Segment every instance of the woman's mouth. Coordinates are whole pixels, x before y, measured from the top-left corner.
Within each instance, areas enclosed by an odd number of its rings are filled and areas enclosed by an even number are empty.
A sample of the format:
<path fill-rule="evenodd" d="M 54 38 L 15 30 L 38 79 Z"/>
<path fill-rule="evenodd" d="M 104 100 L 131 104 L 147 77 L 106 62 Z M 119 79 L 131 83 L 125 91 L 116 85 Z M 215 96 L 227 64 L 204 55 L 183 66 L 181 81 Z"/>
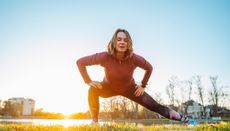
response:
<path fill-rule="evenodd" d="M 124 46 L 119 46 L 119 48 L 123 48 L 122 49 L 126 47 Z"/>

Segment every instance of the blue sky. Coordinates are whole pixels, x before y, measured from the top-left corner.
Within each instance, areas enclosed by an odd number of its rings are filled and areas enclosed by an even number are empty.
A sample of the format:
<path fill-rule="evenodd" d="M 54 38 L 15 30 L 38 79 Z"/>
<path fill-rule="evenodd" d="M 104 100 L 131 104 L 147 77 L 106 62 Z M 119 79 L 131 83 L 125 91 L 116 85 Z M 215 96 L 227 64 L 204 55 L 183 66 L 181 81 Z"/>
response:
<path fill-rule="evenodd" d="M 226 0 L 174 0 L 164 0 L 124 1 L 120 0 L 114 1 L 51 1 L 2 0 L 0 3 L 0 81 L 1 93 L 0 99 L 4 100 L 13 97 L 30 97 L 35 99 L 37 108 L 41 107 L 49 111 L 53 111 L 69 113 L 87 110 L 87 87 L 83 82 L 81 77 L 75 65 L 75 61 L 80 57 L 98 52 L 105 51 L 106 47 L 114 32 L 118 28 L 124 28 L 129 31 L 134 42 L 134 49 L 136 53 L 143 56 L 154 66 L 154 70 L 149 82 L 151 92 L 161 92 L 164 99 L 166 100 L 165 91 L 165 87 L 168 83 L 168 79 L 174 75 L 183 80 L 187 80 L 196 75 L 201 75 L 204 82 L 208 80 L 209 76 L 219 76 L 219 83 L 225 85 L 230 85 L 230 64 L 229 60 L 230 52 L 230 2 Z M 98 80 L 103 79 L 103 70 L 98 65 L 89 69 L 92 78 Z M 136 81 L 141 81 L 143 72 L 139 69 L 135 75 Z M 69 102 L 63 104 L 64 100 Z M 204 85 L 208 88 L 209 85 Z"/>

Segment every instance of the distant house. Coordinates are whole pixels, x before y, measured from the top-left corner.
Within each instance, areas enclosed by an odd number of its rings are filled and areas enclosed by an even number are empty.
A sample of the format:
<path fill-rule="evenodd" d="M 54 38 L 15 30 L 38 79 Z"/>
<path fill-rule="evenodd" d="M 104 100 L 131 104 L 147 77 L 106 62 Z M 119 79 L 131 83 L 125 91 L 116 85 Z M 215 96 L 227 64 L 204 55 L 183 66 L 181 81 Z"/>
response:
<path fill-rule="evenodd" d="M 199 103 L 194 101 L 195 100 L 190 100 L 182 104 L 183 109 L 185 113 L 189 116 L 193 118 L 200 118 L 202 115 L 202 110 L 203 106 Z"/>
<path fill-rule="evenodd" d="M 230 110 L 225 108 L 222 108 L 218 110 L 217 113 L 219 116 L 224 117 L 230 117 Z"/>
<path fill-rule="evenodd" d="M 226 107 L 218 107 L 217 110 L 217 116 L 224 117 L 230 117 L 230 110 L 225 108 Z M 214 106 L 213 108 L 213 105 L 207 105 L 209 106 L 205 106 L 205 111 L 207 119 L 208 118 L 213 116 L 214 115 L 213 110 Z"/>
<path fill-rule="evenodd" d="M 204 107 L 200 104 L 200 103 L 194 101 L 194 100 L 190 100 L 182 104 L 183 111 L 184 111 L 186 115 L 192 118 L 204 118 L 202 117 L 208 118 L 212 118 L 214 116 L 213 109 L 214 111 L 214 106 L 212 105 L 208 105 Z M 225 108 L 218 107 L 217 114 L 218 117 L 230 117 L 230 110 L 229 110 Z M 202 114 L 202 109 L 204 108 L 204 114 Z"/>
<path fill-rule="evenodd" d="M 212 117 L 213 115 L 213 105 L 208 105 L 204 107 L 205 109 L 205 117 L 208 118 Z"/>
<path fill-rule="evenodd" d="M 34 100 L 29 98 L 27 99 L 26 99 L 22 97 L 18 97 L 14 98 L 11 98 L 7 100 L 9 101 L 13 104 L 18 106 L 16 107 L 21 107 L 19 108 L 18 109 L 17 114 L 22 115 L 32 115 L 34 111 L 35 107 L 35 102 Z"/>

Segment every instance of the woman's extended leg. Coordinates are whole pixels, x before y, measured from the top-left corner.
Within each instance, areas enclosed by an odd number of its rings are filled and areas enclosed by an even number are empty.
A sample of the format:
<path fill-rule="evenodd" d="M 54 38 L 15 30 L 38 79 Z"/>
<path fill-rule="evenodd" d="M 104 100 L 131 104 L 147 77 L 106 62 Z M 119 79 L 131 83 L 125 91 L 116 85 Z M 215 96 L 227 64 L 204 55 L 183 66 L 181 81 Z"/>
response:
<path fill-rule="evenodd" d="M 162 105 L 157 102 L 149 95 L 145 92 L 144 93 L 142 96 L 135 96 L 134 91 L 135 93 L 135 88 L 134 88 L 132 89 L 131 89 L 127 91 L 126 92 L 121 94 L 121 95 L 130 99 L 136 102 L 150 110 L 156 112 L 165 117 L 169 119 L 178 120 L 176 121 L 181 121 L 181 119 L 183 116 L 179 113 L 167 107 Z"/>

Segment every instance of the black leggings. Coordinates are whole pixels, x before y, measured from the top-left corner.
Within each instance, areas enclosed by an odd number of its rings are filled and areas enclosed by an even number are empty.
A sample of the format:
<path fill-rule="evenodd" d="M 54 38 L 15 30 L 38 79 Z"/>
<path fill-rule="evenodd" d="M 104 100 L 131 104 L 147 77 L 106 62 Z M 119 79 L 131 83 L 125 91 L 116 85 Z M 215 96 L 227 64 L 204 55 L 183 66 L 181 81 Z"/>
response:
<path fill-rule="evenodd" d="M 102 83 L 102 89 L 97 89 L 93 87 L 91 87 L 89 88 L 88 97 L 88 101 L 91 114 L 93 120 L 98 121 L 99 107 L 99 96 L 105 98 L 106 98 L 119 95 L 123 96 L 131 100 L 136 102 L 141 105 L 150 110 L 156 112 L 165 117 L 169 119 L 173 119 L 176 120 L 174 118 L 170 118 L 170 116 L 169 112 L 173 110 L 169 108 L 160 104 L 153 99 L 150 95 L 145 92 L 144 93 L 142 96 L 135 96 L 134 92 L 136 91 L 135 87 L 128 89 L 126 92 L 122 93 L 117 93 L 114 91 L 109 87 Z"/>

